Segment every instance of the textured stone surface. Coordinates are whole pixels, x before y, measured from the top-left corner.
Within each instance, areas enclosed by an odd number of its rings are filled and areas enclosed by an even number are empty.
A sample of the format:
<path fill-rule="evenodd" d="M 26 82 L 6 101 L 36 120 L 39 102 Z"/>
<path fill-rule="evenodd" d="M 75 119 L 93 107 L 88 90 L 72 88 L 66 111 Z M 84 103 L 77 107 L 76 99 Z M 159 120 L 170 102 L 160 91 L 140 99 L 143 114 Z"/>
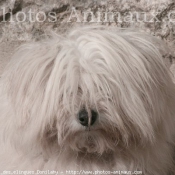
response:
<path fill-rule="evenodd" d="M 39 39 L 40 36 L 52 30 L 60 33 L 64 32 L 72 26 L 75 25 L 89 25 L 94 24 L 110 25 L 125 28 L 131 27 L 137 30 L 141 30 L 145 31 L 162 39 L 171 49 L 172 53 L 166 53 L 165 56 L 167 58 L 167 62 L 174 63 L 175 47 L 175 4 L 174 0 L 48 0 L 1 0 L 0 3 L 0 37 L 1 41 L 0 56 L 0 62 L 5 57 L 9 58 L 14 49 L 22 43 L 34 39 Z M 84 17 L 84 13 L 89 11 L 93 13 L 97 18 L 98 12 L 102 13 L 101 22 L 91 22 L 92 20 L 91 15 L 87 16 L 87 21 L 83 23 L 83 22 L 76 22 L 78 18 L 72 18 L 70 19 L 73 7 L 75 7 L 77 13 L 80 20 L 83 21 Z M 104 22 L 104 13 L 107 12 L 120 13 L 121 17 L 115 17 L 113 21 Z M 140 21 L 136 20 L 136 16 L 132 16 L 132 23 L 131 20 L 131 12 L 133 15 L 134 11 L 142 15 L 138 16 Z M 144 15 L 142 14 L 146 14 L 147 20 L 152 22 L 142 22 Z M 23 22 L 18 22 L 24 19 L 24 13 L 27 19 Z M 30 17 L 29 12 L 32 12 L 31 19 Z M 170 16 L 172 21 L 170 23 Z M 151 14 L 154 13 L 155 17 Z M 126 22 L 127 19 L 130 22 Z M 37 22 L 39 21 L 45 21 L 43 22 Z M 54 14 L 54 19 L 52 15 Z"/>

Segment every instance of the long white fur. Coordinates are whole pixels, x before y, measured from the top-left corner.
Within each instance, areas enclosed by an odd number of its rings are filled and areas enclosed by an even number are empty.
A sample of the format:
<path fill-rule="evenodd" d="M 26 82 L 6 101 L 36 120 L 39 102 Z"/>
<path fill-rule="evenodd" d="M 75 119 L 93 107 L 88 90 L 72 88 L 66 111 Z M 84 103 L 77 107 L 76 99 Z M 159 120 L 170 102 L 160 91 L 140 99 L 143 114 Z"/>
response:
<path fill-rule="evenodd" d="M 151 42 L 151 37 L 145 34 L 132 31 L 115 29 L 108 29 L 104 27 L 93 27 L 75 28 L 64 36 L 56 35 L 50 39 L 38 42 L 32 42 L 21 47 L 16 53 L 6 68 L 0 80 L 0 173 L 4 170 L 56 170 L 60 171 L 73 170 L 106 170 L 115 171 L 124 170 L 129 171 L 142 170 L 144 175 L 166 175 L 173 170 L 173 153 L 175 133 L 175 87 L 170 76 L 169 71 L 165 65 L 161 55 L 158 50 Z M 79 124 L 77 117 L 79 111 L 84 107 L 88 110 L 92 109 L 98 112 L 98 121 L 89 130 Z"/>

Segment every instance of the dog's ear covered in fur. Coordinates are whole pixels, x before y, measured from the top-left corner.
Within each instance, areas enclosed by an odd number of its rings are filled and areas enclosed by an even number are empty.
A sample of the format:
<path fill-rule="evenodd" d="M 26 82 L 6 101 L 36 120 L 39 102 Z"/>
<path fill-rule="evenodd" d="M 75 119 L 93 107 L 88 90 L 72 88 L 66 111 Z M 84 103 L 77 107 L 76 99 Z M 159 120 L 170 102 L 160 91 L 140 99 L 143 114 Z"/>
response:
<path fill-rule="evenodd" d="M 53 84 L 48 83 L 52 76 L 51 74 L 55 71 L 60 71 L 58 70 L 54 70 L 54 65 L 61 47 L 60 42 L 59 36 L 56 40 L 52 38 L 47 40 L 48 41 L 34 42 L 21 46 L 14 55 L 11 62 L 7 65 L 6 69 L 3 74 L 1 79 L 3 83 L 1 86 L 3 87 L 1 93 L 6 95 L 5 97 L 10 105 L 12 111 L 13 111 L 14 115 L 11 122 L 18 128 L 22 130 L 25 128 L 29 142 L 31 133 L 31 140 L 38 138 L 38 134 L 43 131 L 41 131 L 42 122 L 40 119 L 43 104 L 45 103 L 45 99 L 47 95 L 47 91 L 52 88 Z M 5 105 L 3 106 L 4 110 L 8 110 Z M 10 124 L 9 124 L 7 129 L 10 129 Z M 12 117 L 10 113 L 9 116 Z M 27 145 L 28 141 L 26 140 Z M 31 131 L 35 130 L 35 132 Z"/>

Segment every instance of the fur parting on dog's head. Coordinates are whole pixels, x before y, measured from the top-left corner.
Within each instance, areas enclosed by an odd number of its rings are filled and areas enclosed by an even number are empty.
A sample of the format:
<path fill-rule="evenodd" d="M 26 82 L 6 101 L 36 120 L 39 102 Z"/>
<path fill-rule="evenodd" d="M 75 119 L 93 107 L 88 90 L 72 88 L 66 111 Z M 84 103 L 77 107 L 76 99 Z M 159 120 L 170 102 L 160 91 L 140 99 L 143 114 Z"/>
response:
<path fill-rule="evenodd" d="M 158 137 L 164 137 L 171 138 L 170 134 L 173 127 L 168 126 L 171 115 L 175 113 L 172 106 L 175 101 L 174 87 L 171 78 L 160 54 L 156 47 L 152 44 L 148 35 L 132 31 L 111 28 L 99 27 L 92 27 L 76 28 L 63 36 L 55 35 L 50 39 L 25 45 L 21 47 L 15 55 L 13 60 L 8 66 L 2 78 L 9 77 L 6 80 L 5 90 L 8 91 L 8 98 L 11 103 L 17 117 L 14 120 L 16 127 L 22 130 L 21 138 L 26 145 L 25 150 L 30 146 L 37 146 L 32 143 L 39 143 L 43 146 L 48 148 L 51 153 L 64 147 L 76 152 L 97 153 L 102 155 L 106 152 L 116 152 L 120 149 L 128 149 L 135 145 L 141 145 L 153 144 Z M 82 124 L 79 117 L 81 111 L 84 111 L 88 120 L 86 124 Z M 92 125 L 93 115 L 93 111 L 96 116 Z M 164 118 L 166 115 L 166 122 Z"/>

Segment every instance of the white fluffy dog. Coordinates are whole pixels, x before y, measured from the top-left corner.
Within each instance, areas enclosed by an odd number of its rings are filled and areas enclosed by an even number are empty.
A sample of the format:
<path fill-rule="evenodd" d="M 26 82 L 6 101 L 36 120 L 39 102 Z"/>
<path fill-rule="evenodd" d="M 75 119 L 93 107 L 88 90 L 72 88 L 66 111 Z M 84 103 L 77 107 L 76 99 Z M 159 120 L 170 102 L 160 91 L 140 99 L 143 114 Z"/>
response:
<path fill-rule="evenodd" d="M 145 175 L 167 175 L 173 170 L 173 153 L 175 133 L 175 87 L 173 83 L 169 72 L 163 61 L 162 57 L 158 50 L 150 41 L 150 37 L 144 34 L 126 30 L 108 29 L 104 27 L 87 27 L 74 29 L 65 36 L 55 36 L 46 40 L 25 45 L 19 49 L 5 69 L 1 78 L 0 91 L 0 172 L 7 170 L 22 170 L 35 171 L 39 170 L 44 174 L 46 170 L 55 170 L 58 174 L 65 173 L 69 174 L 71 170 L 81 174 L 89 173 L 102 174 L 114 174 L 120 171 L 120 174 L 131 173 L 138 171 Z"/>

